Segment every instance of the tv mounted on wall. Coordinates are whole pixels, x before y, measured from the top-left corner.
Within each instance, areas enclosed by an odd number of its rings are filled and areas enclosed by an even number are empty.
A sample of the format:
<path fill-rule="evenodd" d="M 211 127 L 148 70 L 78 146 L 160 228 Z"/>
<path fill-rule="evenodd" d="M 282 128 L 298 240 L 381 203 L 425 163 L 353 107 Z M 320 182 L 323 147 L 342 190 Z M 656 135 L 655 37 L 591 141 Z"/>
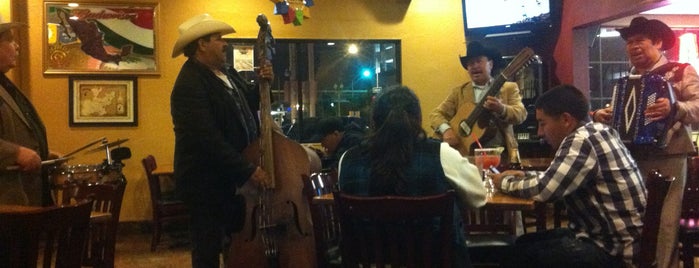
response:
<path fill-rule="evenodd" d="M 531 33 L 553 27 L 553 23 L 558 21 L 560 8 L 558 0 L 462 0 L 462 6 L 466 36 L 479 37 L 483 38 Z"/>

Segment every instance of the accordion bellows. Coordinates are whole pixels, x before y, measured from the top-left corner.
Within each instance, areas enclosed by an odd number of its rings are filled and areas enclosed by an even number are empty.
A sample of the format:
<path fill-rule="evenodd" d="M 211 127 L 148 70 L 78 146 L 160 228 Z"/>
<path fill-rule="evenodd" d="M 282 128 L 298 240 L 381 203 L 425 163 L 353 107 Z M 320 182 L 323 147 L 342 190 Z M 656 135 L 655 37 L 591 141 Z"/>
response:
<path fill-rule="evenodd" d="M 667 147 L 667 133 L 670 127 L 676 111 L 675 106 L 675 97 L 670 84 L 664 77 L 656 74 L 647 74 L 645 75 L 631 75 L 626 77 L 620 78 L 614 88 L 612 99 L 612 127 L 618 131 L 621 138 L 625 144 L 644 145 L 651 145 L 661 148 Z M 655 102 L 658 98 L 666 98 L 670 100 L 672 109 L 669 116 L 661 120 L 651 121 L 647 119 L 644 113 L 647 107 Z"/>

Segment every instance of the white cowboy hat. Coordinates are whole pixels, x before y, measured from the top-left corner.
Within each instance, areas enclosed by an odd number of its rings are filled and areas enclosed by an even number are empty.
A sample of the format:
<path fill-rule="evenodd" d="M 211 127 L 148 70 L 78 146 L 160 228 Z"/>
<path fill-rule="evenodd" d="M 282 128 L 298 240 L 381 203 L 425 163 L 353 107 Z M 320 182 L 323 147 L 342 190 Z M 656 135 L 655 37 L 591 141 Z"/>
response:
<path fill-rule="evenodd" d="M 180 25 L 178 29 L 180 35 L 174 46 L 172 54 L 172 58 L 179 56 L 182 52 L 183 48 L 191 42 L 203 36 L 214 33 L 220 33 L 223 35 L 236 32 L 233 27 L 226 23 L 215 19 L 208 14 L 202 14 L 193 17 L 187 20 Z"/>
<path fill-rule="evenodd" d="M 16 22 L 5 22 L 3 19 L 2 15 L 0 15 L 0 34 L 3 33 L 8 30 L 15 27 L 25 26 L 27 24 Z"/>

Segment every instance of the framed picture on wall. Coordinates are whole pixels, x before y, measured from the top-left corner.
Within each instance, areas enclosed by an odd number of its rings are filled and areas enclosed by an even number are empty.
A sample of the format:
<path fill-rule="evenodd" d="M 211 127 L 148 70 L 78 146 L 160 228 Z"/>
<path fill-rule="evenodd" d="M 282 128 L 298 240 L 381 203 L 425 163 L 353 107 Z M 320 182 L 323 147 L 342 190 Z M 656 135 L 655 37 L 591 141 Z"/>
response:
<path fill-rule="evenodd" d="M 254 71 L 254 45 L 233 45 L 233 64 L 234 68 L 238 71 Z"/>
<path fill-rule="evenodd" d="M 137 78 L 134 76 L 126 76 L 115 75 L 111 76 L 69 76 L 69 125 L 72 127 L 87 126 L 137 126 Z"/>
<path fill-rule="evenodd" d="M 132 4 L 79 3 L 58 2 L 46 2 L 44 9 L 44 39 L 43 52 L 44 74 L 72 74 L 109 73 L 132 74 L 158 74 L 159 70 L 156 43 L 158 5 L 154 3 Z"/>

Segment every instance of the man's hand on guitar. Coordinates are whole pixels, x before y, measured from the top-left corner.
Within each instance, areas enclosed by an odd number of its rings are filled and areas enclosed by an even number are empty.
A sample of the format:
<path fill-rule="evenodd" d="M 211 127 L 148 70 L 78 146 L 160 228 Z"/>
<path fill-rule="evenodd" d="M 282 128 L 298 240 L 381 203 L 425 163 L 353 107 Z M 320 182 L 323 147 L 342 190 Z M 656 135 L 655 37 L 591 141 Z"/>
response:
<path fill-rule="evenodd" d="M 455 132 L 451 127 L 443 132 L 442 135 L 442 139 L 443 141 L 448 143 L 451 147 L 455 147 L 458 146 L 459 142 L 460 142 Z"/>
<path fill-rule="evenodd" d="M 670 114 L 671 110 L 671 105 L 669 99 L 665 98 L 660 98 L 655 101 L 655 103 L 650 105 L 646 108 L 645 113 L 646 119 L 653 121 L 661 120 L 665 118 Z"/>
<path fill-rule="evenodd" d="M 611 122 L 612 116 L 612 109 L 611 107 L 607 107 L 595 111 L 593 114 L 593 121 L 598 122 L 605 123 L 603 124 L 608 124 Z"/>
<path fill-rule="evenodd" d="M 501 102 L 501 100 L 495 97 L 491 96 L 486 96 L 487 98 L 483 105 L 486 109 L 491 111 L 499 115 L 503 114 L 505 109 L 505 105 Z"/>

